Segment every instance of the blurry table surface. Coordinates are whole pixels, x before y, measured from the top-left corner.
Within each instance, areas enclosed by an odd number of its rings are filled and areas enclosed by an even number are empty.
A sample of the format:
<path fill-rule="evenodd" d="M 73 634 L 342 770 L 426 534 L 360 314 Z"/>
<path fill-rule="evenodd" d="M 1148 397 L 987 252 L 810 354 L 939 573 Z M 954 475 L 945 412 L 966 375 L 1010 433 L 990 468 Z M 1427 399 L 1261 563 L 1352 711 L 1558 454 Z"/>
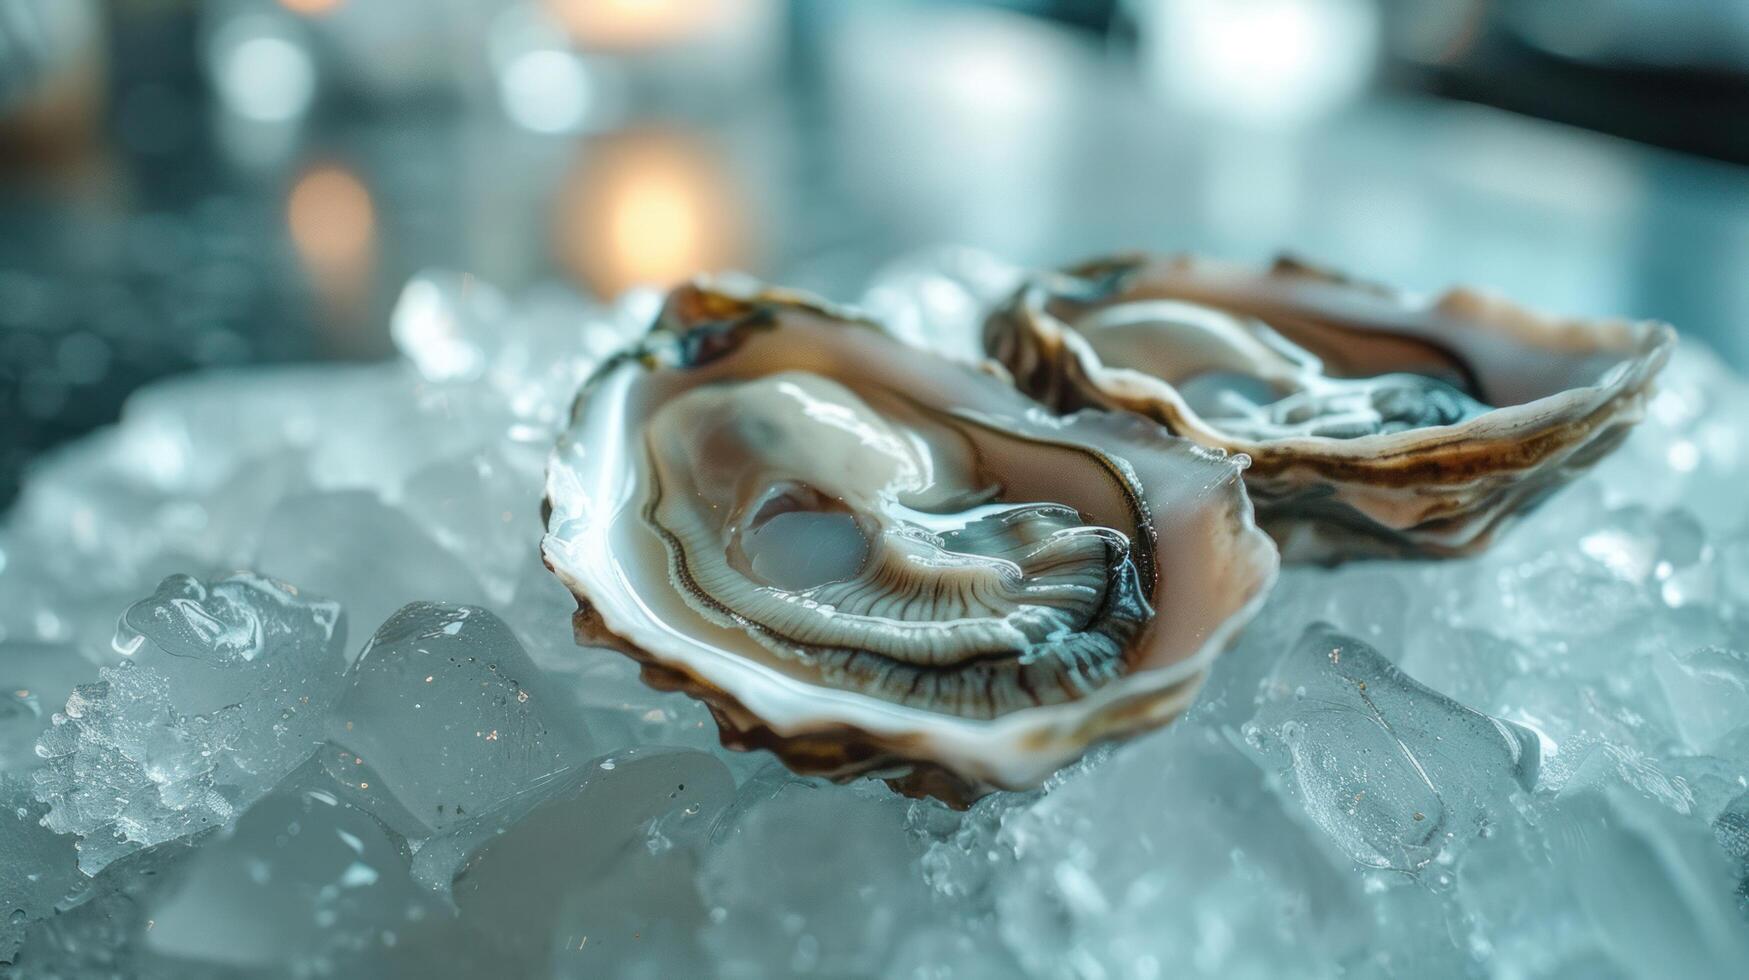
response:
<path fill-rule="evenodd" d="M 1077 36 L 1036 24 L 968 63 L 951 39 L 944 57 L 897 61 L 859 56 L 851 37 L 782 84 L 740 92 L 708 112 L 662 112 L 585 136 L 521 132 L 497 114 L 420 103 L 284 127 L 229 120 L 190 92 L 156 91 L 121 99 L 91 132 L 36 158 L 4 153 L 0 193 L 0 503 L 10 498 L 21 468 L 41 450 L 115 417 L 127 392 L 157 376 L 217 364 L 391 356 L 386 317 L 405 278 L 428 265 L 467 270 L 513 290 L 556 279 L 607 294 L 639 278 L 677 275 L 697 266 L 729 266 L 850 300 L 882 262 L 929 243 L 968 243 L 1025 263 L 1059 262 L 1121 248 L 1190 249 L 1259 260 L 1282 249 L 1374 279 L 1424 289 L 1472 282 L 1559 313 L 1666 318 L 1743 369 L 1749 358 L 1749 171 L 1473 106 L 1400 95 L 1375 95 L 1316 122 L 1262 129 L 1162 106 L 1123 65 Z"/>

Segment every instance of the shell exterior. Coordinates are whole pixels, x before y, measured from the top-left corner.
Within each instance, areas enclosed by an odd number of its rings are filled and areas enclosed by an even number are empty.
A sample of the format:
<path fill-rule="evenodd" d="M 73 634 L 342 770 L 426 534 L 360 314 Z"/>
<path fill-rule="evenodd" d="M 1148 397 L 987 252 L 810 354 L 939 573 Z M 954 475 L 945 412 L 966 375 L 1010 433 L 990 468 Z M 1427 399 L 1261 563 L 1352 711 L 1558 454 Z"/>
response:
<path fill-rule="evenodd" d="M 1200 448 L 1128 413 L 1083 412 L 1066 418 L 1050 415 L 998 376 L 906 346 L 867 321 L 794 293 L 702 283 L 676 289 L 646 341 L 604 365 L 586 385 L 548 468 L 545 562 L 579 600 L 574 622 L 578 643 L 613 648 L 642 662 L 646 683 L 696 696 L 711 708 L 729 748 L 771 750 L 797 771 L 841 780 L 873 773 L 914 795 L 928 793 L 960 806 L 995 788 L 1028 788 L 1101 741 L 1163 725 L 1187 706 L 1212 662 L 1259 607 L 1278 570 L 1275 547 L 1255 525 L 1241 476 L 1245 460 Z M 650 443 L 664 412 L 696 395 L 792 377 L 806 371 L 874 400 L 896 398 L 998 440 L 1004 451 L 977 457 L 1009 500 L 1048 499 L 1093 514 L 1120 487 L 1150 615 L 1125 648 L 1123 671 L 1072 697 L 975 718 L 846 686 L 804 653 L 786 657 L 759 640 L 759 624 L 711 612 L 668 532 L 656 526 L 659 469 L 687 456 Z"/>
<path fill-rule="evenodd" d="M 1284 259 L 1265 270 L 1193 258 L 1129 255 L 1035 276 L 985 323 L 985 347 L 1022 389 L 1061 412 L 1087 407 L 1133 411 L 1205 446 L 1252 458 L 1245 477 L 1260 519 L 1290 560 L 1332 561 L 1358 557 L 1455 556 L 1481 549 L 1510 518 L 1534 505 L 1617 446 L 1643 414 L 1644 404 L 1675 343 L 1675 332 L 1663 322 L 1553 319 L 1472 290 L 1457 288 L 1428 301 Z M 1406 383 L 1431 393 L 1417 400 L 1424 419 L 1334 436 L 1285 425 L 1237 424 L 1198 410 L 1190 391 L 1198 371 L 1245 375 L 1274 392 L 1336 391 L 1340 397 L 1382 405 Z M 1102 343 L 1098 333 L 1112 323 L 1130 330 L 1153 315 L 1180 324 L 1149 339 Z"/>

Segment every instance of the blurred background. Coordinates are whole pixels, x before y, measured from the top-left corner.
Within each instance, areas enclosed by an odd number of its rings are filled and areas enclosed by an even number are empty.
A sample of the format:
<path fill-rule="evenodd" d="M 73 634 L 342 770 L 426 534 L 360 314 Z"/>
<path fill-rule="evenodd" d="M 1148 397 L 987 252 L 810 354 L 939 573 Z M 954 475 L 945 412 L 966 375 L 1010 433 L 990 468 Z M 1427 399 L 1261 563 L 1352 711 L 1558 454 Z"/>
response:
<path fill-rule="evenodd" d="M 1056 263 L 1120 248 L 1193 249 L 1258 260 L 1286 248 L 1369 277 L 1427 290 L 1470 281 L 1559 312 L 1663 317 L 1749 367 L 1749 4 L 1730 0 L 964 0 L 0 0 L 0 507 L 35 454 L 115 417 L 130 390 L 166 374 L 222 364 L 390 357 L 388 314 L 406 277 L 430 265 L 466 271 L 513 290 L 554 282 L 604 298 L 639 283 L 667 284 L 702 269 L 735 268 L 848 300 L 893 257 L 934 243 L 966 243 L 1023 263 Z"/>

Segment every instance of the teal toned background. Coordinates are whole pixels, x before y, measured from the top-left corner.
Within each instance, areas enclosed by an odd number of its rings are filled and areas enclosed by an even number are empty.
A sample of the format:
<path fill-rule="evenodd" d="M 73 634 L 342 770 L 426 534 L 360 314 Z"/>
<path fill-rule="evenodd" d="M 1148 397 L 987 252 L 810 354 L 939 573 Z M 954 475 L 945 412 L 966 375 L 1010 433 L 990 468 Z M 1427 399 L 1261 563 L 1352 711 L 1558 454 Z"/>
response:
<path fill-rule="evenodd" d="M 885 260 L 930 243 L 969 243 L 1026 263 L 1054 263 L 1118 248 L 1193 249 L 1257 259 L 1284 248 L 1367 277 L 1427 290 L 1470 281 L 1559 312 L 1665 318 L 1749 366 L 1749 6 L 1725 0 L 1381 3 L 1370 0 L 1072 0 L 994 3 L 844 3 L 810 0 L 11 0 L 0 16 L 0 503 L 36 453 L 115 417 L 128 391 L 155 377 L 215 364 L 388 357 L 387 314 L 407 276 L 430 265 L 465 270 L 516 289 L 547 280 L 606 297 L 636 282 L 668 283 L 700 269 L 734 268 L 849 299 Z"/>

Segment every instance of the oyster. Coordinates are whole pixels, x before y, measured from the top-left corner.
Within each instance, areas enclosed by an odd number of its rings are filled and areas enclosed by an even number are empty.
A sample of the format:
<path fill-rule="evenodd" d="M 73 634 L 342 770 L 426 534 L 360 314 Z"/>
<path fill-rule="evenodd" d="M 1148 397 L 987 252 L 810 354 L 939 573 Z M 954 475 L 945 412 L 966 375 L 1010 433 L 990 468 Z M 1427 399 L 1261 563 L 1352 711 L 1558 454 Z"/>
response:
<path fill-rule="evenodd" d="M 1057 419 L 998 378 L 903 345 L 875 325 L 793 293 L 689 286 L 675 290 L 646 340 L 604 365 L 585 386 L 548 469 L 546 563 L 578 598 L 578 642 L 615 648 L 642 662 L 646 683 L 688 692 L 709 704 L 728 747 L 771 749 L 796 771 L 841 779 L 876 773 L 903 790 L 963 804 L 994 787 L 1029 787 L 1097 742 L 1165 723 L 1188 703 L 1210 663 L 1257 608 L 1278 567 L 1273 544 L 1255 527 L 1240 476 L 1244 461 L 1199 448 L 1131 415 L 1090 412 Z"/>
<path fill-rule="evenodd" d="M 1613 449 L 1641 416 L 1649 388 L 1674 346 L 1674 330 L 1659 322 L 1553 320 L 1470 290 L 1455 289 L 1429 303 L 1284 259 L 1266 271 L 1184 257 L 1125 256 L 1034 277 L 985 323 L 985 350 L 1008 368 L 1020 388 L 1061 412 L 1084 407 L 1131 410 L 1201 444 L 1252 458 L 1244 477 L 1262 523 L 1290 559 L 1321 560 L 1390 555 L 1450 556 L 1478 550 L 1506 522 Z"/>

